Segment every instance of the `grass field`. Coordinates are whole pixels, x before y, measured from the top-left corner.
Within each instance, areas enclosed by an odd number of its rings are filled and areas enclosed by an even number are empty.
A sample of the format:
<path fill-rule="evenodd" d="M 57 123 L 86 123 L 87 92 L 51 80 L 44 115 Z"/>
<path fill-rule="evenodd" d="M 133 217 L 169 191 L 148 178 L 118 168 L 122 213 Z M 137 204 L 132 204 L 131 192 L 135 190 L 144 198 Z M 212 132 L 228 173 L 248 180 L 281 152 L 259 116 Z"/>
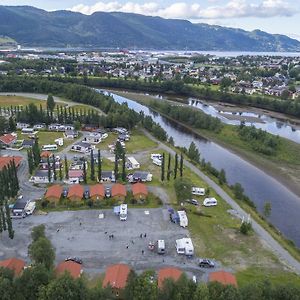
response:
<path fill-rule="evenodd" d="M 6 96 L 0 95 L 0 107 L 21 106 L 25 106 L 31 103 L 33 103 L 38 106 L 40 106 L 40 103 L 44 108 L 46 105 L 46 101 L 39 100 L 35 99 L 18 96 Z"/>
<path fill-rule="evenodd" d="M 129 153 L 134 153 L 146 150 L 149 150 L 157 147 L 157 144 L 144 135 L 144 134 L 137 130 L 133 130 L 135 131 L 132 131 L 130 140 L 127 142 L 126 143 L 126 152 Z"/>

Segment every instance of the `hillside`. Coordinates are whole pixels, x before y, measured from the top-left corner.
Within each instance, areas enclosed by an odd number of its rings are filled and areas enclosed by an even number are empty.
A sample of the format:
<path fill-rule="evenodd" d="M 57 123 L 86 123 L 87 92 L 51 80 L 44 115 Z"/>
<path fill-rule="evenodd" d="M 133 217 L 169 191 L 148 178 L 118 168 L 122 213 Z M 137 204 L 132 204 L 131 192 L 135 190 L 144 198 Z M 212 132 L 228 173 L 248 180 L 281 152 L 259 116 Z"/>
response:
<path fill-rule="evenodd" d="M 85 15 L 68 11 L 59 11 L 49 12 L 29 6 L 0 6 L 0 35 L 9 36 L 21 44 L 27 46 L 51 46 L 60 47 L 71 46 L 123 48 L 162 49 L 212 50 L 231 51 L 300 51 L 300 42 L 283 35 L 273 35 L 257 30 L 250 32 L 244 30 L 204 24 L 194 24 L 185 20 L 162 19 L 164 18 L 116 12 L 112 13 L 98 12 L 91 15 Z"/>

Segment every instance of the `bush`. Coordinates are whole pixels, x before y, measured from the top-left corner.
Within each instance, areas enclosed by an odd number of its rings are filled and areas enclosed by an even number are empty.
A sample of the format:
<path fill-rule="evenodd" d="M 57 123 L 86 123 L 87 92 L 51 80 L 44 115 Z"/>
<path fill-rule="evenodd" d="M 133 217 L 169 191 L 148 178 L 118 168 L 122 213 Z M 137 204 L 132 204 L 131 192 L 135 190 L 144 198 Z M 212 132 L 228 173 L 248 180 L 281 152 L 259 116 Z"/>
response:
<path fill-rule="evenodd" d="M 245 235 L 248 235 L 252 229 L 252 224 L 249 222 L 242 222 L 240 229 L 240 232 Z"/>

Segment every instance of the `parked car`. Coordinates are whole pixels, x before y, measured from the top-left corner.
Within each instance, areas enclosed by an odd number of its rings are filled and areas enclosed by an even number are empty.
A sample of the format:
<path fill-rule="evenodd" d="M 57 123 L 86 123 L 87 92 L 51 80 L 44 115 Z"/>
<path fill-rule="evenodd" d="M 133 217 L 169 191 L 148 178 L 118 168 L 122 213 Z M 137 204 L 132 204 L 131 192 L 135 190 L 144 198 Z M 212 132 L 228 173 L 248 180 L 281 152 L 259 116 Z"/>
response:
<path fill-rule="evenodd" d="M 85 190 L 84 193 L 84 197 L 85 199 L 89 199 L 90 198 L 90 194 L 89 190 Z"/>
<path fill-rule="evenodd" d="M 63 191 L 62 195 L 65 199 L 67 197 L 68 193 L 68 188 L 65 188 Z"/>
<path fill-rule="evenodd" d="M 105 190 L 105 196 L 106 198 L 110 198 L 111 196 L 111 189 L 108 187 L 106 187 Z"/>
<path fill-rule="evenodd" d="M 188 199 L 187 202 L 194 205 L 199 205 L 198 201 L 195 199 Z"/>
<path fill-rule="evenodd" d="M 68 257 L 64 260 L 67 261 L 71 261 L 75 262 L 79 264 L 82 264 L 82 260 L 80 258 L 76 257 Z"/>
<path fill-rule="evenodd" d="M 198 267 L 209 268 L 214 268 L 215 266 L 214 262 L 208 259 L 200 258 L 199 261 L 198 265 L 200 266 Z"/>

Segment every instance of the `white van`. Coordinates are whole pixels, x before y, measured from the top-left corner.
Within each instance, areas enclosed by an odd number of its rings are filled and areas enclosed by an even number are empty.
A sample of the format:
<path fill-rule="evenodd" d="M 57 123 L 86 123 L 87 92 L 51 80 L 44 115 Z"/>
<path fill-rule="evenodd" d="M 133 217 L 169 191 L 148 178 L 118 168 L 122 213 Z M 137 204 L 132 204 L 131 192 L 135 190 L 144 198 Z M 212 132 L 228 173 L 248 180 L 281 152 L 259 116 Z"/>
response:
<path fill-rule="evenodd" d="M 203 206 L 209 207 L 212 206 L 216 206 L 218 204 L 216 199 L 214 198 L 205 198 L 203 202 Z"/>
<path fill-rule="evenodd" d="M 119 216 L 121 221 L 126 221 L 127 219 L 127 204 L 121 204 L 120 207 L 120 212 Z"/>
<path fill-rule="evenodd" d="M 157 243 L 157 253 L 160 254 L 165 254 L 165 241 L 163 240 L 158 240 Z"/>

